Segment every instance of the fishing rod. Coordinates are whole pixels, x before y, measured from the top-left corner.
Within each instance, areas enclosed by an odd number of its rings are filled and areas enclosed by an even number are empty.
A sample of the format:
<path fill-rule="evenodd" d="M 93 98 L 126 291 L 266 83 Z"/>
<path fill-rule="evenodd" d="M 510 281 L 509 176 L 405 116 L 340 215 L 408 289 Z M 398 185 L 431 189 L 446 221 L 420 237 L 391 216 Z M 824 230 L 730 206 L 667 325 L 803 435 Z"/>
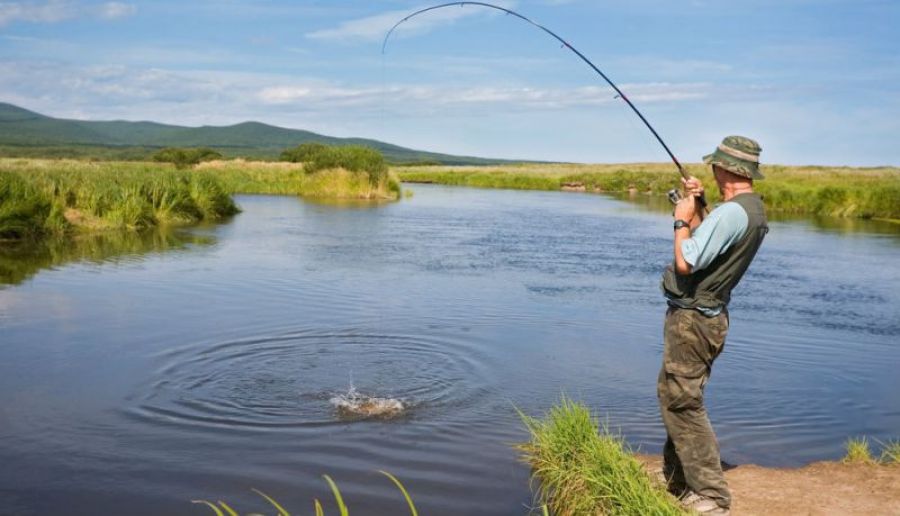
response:
<path fill-rule="evenodd" d="M 400 25 L 417 16 L 432 11 L 455 6 L 464 7 L 468 5 L 484 7 L 500 11 L 513 16 L 539 29 L 560 42 L 562 46 L 569 49 L 596 72 L 617 93 L 616 98 L 621 98 L 640 119 L 667 153 L 684 179 L 688 179 L 690 176 L 655 129 L 633 103 L 611 79 L 583 54 L 564 39 L 548 28 L 513 10 L 486 2 L 470 1 L 459 1 L 440 4 L 418 10 L 408 15 L 394 24 L 386 34 L 382 44 L 382 55 L 386 53 L 386 48 L 391 35 Z M 697 197 L 701 205 L 701 218 L 706 202 L 702 195 Z"/>

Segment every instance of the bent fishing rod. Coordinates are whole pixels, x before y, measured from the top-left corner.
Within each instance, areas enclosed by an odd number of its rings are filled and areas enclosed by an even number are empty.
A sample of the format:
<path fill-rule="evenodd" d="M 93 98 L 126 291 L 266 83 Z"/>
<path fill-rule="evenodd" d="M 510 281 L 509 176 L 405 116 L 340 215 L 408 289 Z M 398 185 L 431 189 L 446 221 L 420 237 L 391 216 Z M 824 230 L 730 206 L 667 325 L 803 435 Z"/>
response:
<path fill-rule="evenodd" d="M 513 16 L 539 29 L 554 38 L 576 55 L 596 72 L 617 93 L 616 98 L 621 98 L 640 119 L 667 153 L 684 179 L 688 179 L 690 176 L 658 133 L 634 104 L 608 76 L 583 54 L 564 39 L 548 28 L 513 10 L 500 6 L 484 2 L 470 1 L 459 1 L 436 5 L 418 10 L 408 15 L 394 24 L 386 34 L 382 46 L 382 55 L 384 55 L 390 37 L 399 26 L 413 18 L 428 12 L 450 7 L 478 6 L 497 10 Z M 706 202 L 702 195 L 698 197 L 701 206 L 701 218 Z"/>

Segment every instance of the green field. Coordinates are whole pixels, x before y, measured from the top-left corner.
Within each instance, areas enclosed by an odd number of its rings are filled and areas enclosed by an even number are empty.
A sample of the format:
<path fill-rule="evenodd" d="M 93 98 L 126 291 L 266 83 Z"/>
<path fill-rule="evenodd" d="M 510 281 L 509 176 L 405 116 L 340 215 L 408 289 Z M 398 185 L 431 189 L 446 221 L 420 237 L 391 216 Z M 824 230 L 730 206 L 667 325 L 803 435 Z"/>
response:
<path fill-rule="evenodd" d="M 855 218 L 900 219 L 900 169 L 891 167 L 875 168 L 775 166 L 762 167 L 767 179 L 755 182 L 755 188 L 763 197 L 768 209 L 774 213 Z M 449 167 L 445 166 L 399 167 L 394 169 L 403 182 L 429 183 L 475 187 L 541 190 L 571 190 L 602 193 L 633 192 L 660 195 L 679 185 L 679 175 L 672 164 L 637 163 L 633 164 L 590 165 L 558 164 Z M 718 201 L 718 192 L 708 166 L 692 164 L 686 166 L 687 170 L 705 183 L 709 201 Z"/>

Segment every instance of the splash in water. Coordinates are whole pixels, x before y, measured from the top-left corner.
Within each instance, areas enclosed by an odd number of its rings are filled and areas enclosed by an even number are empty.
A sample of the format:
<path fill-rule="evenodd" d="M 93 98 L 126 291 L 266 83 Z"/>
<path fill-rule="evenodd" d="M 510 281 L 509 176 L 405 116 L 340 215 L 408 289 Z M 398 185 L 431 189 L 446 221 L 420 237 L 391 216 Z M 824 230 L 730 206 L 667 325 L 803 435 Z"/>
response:
<path fill-rule="evenodd" d="M 408 404 L 397 398 L 376 397 L 363 394 L 357 391 L 352 384 L 346 393 L 336 395 L 330 399 L 330 403 L 334 406 L 341 417 L 350 418 L 380 418 L 387 419 L 399 416 L 407 410 Z"/>

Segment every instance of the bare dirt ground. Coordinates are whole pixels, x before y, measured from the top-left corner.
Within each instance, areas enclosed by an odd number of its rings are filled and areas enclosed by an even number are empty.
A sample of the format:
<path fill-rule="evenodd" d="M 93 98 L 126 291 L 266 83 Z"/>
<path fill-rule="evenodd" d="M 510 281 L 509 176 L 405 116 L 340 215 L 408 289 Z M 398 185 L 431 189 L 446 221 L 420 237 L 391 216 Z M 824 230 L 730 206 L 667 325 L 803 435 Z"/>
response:
<path fill-rule="evenodd" d="M 725 471 L 725 475 L 733 494 L 732 516 L 767 515 L 900 515 L 900 465 L 850 464 L 831 462 L 817 462 L 801 468 L 790 469 L 768 468 L 752 465 L 741 465 Z M 661 470 L 661 456 L 640 456 L 653 474 Z"/>

